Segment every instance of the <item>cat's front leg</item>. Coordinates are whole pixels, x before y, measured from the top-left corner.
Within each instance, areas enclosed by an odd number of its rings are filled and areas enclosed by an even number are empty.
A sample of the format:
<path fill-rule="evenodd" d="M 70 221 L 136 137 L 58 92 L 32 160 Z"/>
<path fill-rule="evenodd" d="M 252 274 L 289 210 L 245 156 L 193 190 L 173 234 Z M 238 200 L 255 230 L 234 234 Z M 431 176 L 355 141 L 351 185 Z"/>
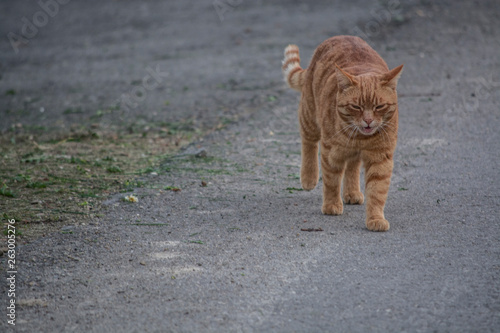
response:
<path fill-rule="evenodd" d="M 389 222 L 384 218 L 384 207 L 386 202 L 389 189 L 393 166 L 392 154 L 386 153 L 388 154 L 366 154 L 363 159 L 365 167 L 365 193 L 367 202 L 366 211 L 366 228 L 372 231 L 385 231 L 389 230 L 390 226 Z"/>
<path fill-rule="evenodd" d="M 321 162 L 323 185 L 323 198 L 322 213 L 329 215 L 341 215 L 343 212 L 343 203 L 341 197 L 341 188 L 342 180 L 345 168 L 345 162 L 329 158 L 330 152 L 322 146 L 321 153 Z"/>
<path fill-rule="evenodd" d="M 360 156 L 356 155 L 355 157 L 347 161 L 344 175 L 343 194 L 344 203 L 347 204 L 360 204 L 360 205 L 364 203 L 364 197 L 360 189 L 360 171 L 361 163 Z"/>

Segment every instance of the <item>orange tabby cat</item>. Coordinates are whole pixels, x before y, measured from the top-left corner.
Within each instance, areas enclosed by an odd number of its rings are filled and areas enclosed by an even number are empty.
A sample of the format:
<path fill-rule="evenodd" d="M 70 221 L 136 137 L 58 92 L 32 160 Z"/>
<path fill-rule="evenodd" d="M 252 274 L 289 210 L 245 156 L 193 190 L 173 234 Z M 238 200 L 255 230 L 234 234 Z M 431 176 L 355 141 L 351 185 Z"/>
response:
<path fill-rule="evenodd" d="M 348 36 L 338 36 L 328 39 L 318 46 L 307 70 L 300 67 L 299 48 L 295 45 L 289 45 L 286 49 L 282 67 L 285 80 L 290 87 L 302 93 L 298 112 L 302 142 L 301 184 L 304 190 L 312 190 L 319 181 L 318 150 L 320 142 L 321 165 L 323 177 L 323 201 L 322 210 L 324 214 L 339 215 L 343 213 L 343 201 L 347 204 L 363 204 L 365 198 L 360 190 L 360 168 L 362 162 L 365 169 L 366 227 L 373 231 L 387 231 L 390 226 L 384 215 L 384 208 L 388 193 L 393 166 L 393 153 L 396 147 L 398 124 L 398 110 L 396 85 L 402 71 L 403 65 L 390 70 L 385 62 L 368 44 L 358 37 Z M 341 198 L 341 187 L 343 179 L 343 194 Z"/>

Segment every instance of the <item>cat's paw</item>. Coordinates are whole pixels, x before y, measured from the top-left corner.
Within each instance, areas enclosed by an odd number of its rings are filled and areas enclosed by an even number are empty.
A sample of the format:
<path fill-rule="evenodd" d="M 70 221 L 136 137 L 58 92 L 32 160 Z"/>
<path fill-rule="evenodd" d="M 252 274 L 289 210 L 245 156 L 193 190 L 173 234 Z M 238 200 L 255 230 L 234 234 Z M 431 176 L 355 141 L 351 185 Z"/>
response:
<path fill-rule="evenodd" d="M 316 186 L 318 182 L 318 180 L 316 179 L 301 179 L 301 185 L 303 189 L 304 190 L 308 191 L 313 190 Z"/>
<path fill-rule="evenodd" d="M 322 209 L 323 214 L 328 215 L 341 215 L 343 212 L 343 205 L 341 201 L 340 204 L 323 204 Z"/>
<path fill-rule="evenodd" d="M 358 204 L 360 205 L 364 203 L 364 195 L 359 191 L 355 191 L 348 193 L 344 194 L 343 199 L 344 199 L 344 203 L 349 204 Z"/>
<path fill-rule="evenodd" d="M 373 231 L 385 231 L 389 230 L 390 226 L 389 222 L 385 219 L 384 219 L 378 218 L 380 219 L 375 219 L 367 220 L 366 225 L 367 229 Z"/>

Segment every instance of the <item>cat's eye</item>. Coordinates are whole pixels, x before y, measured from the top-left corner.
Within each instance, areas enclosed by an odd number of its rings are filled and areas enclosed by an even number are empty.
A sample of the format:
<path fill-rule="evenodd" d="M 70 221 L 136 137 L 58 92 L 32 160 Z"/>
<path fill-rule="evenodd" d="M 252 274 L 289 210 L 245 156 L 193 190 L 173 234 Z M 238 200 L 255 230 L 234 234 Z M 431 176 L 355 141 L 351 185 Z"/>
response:
<path fill-rule="evenodd" d="M 382 104 L 378 105 L 374 108 L 377 110 L 381 110 L 385 108 L 386 106 L 386 104 Z"/>
<path fill-rule="evenodd" d="M 357 105 L 352 104 L 350 105 L 349 105 L 352 109 L 357 110 L 361 110 L 361 107 Z"/>

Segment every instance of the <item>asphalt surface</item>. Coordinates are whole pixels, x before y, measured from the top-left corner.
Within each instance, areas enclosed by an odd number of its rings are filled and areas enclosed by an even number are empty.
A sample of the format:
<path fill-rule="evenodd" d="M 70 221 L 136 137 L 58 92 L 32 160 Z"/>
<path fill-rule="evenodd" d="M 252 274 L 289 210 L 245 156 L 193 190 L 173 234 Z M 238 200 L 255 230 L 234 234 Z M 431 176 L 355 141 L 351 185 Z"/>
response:
<path fill-rule="evenodd" d="M 111 105 L 123 94 L 143 84 L 149 68 L 164 68 L 170 74 L 135 107 L 121 108 L 99 118 L 103 126 L 123 126 L 139 117 L 144 123 L 192 118 L 201 126 L 210 126 L 227 117 L 236 121 L 191 146 L 176 157 L 163 162 L 158 174 L 145 177 L 150 186 L 136 191 L 139 203 L 125 203 L 119 193 L 107 202 L 102 216 L 84 225 L 66 226 L 59 232 L 18 248 L 16 328 L 1 320 L 1 331 L 159 332 L 496 332 L 500 326 L 500 184 L 499 87 L 500 15 L 495 1 L 412 1 L 396 7 L 394 2 L 353 1 L 344 3 L 281 1 L 271 3 L 222 1 L 228 11 L 222 12 L 210 2 L 110 2 L 95 7 L 74 1 L 67 4 L 16 55 L 9 44 L 2 44 L 0 92 L 12 89 L 17 92 L 0 97 L 3 130 L 17 124 L 63 127 L 94 121 L 94 110 Z M 310 192 L 299 191 L 300 141 L 296 113 L 299 96 L 281 81 L 280 63 L 284 46 L 295 42 L 301 49 L 303 68 L 319 43 L 331 35 L 361 33 L 392 67 L 406 64 L 399 85 L 400 130 L 391 187 L 385 213 L 392 229 L 384 233 L 368 232 L 364 226 L 365 206 L 346 206 L 341 217 L 321 215 L 321 186 Z M 2 22 L 2 35 L 21 29 L 21 17 L 39 10 L 36 4 L 1 3 L 0 8 L 9 18 Z M 7 307 L 7 284 L 2 285 L 3 308 Z M 77 113 L 63 113 L 67 107 L 82 110 Z M 180 187 L 180 193 L 163 189 L 168 186 Z M 26 103 L 26 97 L 41 96 L 37 101 Z M 4 112 L 17 109 L 24 104 L 24 113 Z M 6 257 L 1 258 L 5 275 Z M 65 73 L 63 63 L 73 69 Z"/>

